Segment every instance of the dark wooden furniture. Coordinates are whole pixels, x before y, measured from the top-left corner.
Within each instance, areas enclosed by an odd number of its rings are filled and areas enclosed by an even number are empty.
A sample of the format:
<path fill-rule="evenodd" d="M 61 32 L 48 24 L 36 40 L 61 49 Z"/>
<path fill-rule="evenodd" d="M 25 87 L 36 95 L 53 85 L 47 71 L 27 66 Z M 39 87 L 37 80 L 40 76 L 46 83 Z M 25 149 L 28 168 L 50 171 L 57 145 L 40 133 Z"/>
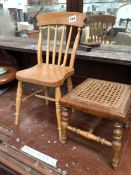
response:
<path fill-rule="evenodd" d="M 85 60 L 90 60 L 102 62 L 110 63 L 114 64 L 127 65 L 131 66 L 131 55 L 130 57 L 131 51 L 131 46 L 121 45 L 116 45 L 106 44 L 108 45 L 101 44 L 100 47 L 94 48 L 90 51 L 92 52 L 87 52 L 79 50 L 77 50 L 76 57 L 76 59 Z M 0 48 L 6 50 L 18 52 L 27 53 L 36 53 L 37 51 L 37 40 L 18 37 L 13 37 L 9 38 L 0 38 Z M 45 47 L 42 48 L 42 50 L 44 57 L 46 54 L 46 46 L 44 45 Z M 51 46 L 53 45 L 52 41 L 51 43 L 50 42 Z M 19 55 L 19 58 L 17 59 L 22 59 Z M 69 53 L 71 53 L 70 51 L 69 49 Z M 58 49 L 57 52 L 58 54 Z M 64 51 L 63 52 L 64 54 Z"/>
<path fill-rule="evenodd" d="M 19 121 L 20 109 L 22 98 L 22 83 L 25 82 L 33 84 L 35 84 L 43 86 L 42 90 L 32 94 L 38 97 L 46 100 L 46 104 L 48 104 L 48 100 L 52 101 L 56 103 L 56 111 L 59 133 L 59 137 L 61 141 L 61 126 L 60 109 L 59 100 L 61 96 L 61 85 L 63 85 L 64 81 L 67 80 L 67 83 L 68 91 L 72 91 L 72 84 L 71 77 L 74 73 L 74 65 L 76 52 L 80 37 L 80 34 L 81 28 L 84 24 L 85 15 L 81 13 L 65 12 L 66 13 L 59 12 L 61 13 L 44 13 L 37 16 L 37 20 L 38 22 L 37 24 L 39 28 L 38 50 L 37 53 L 37 65 L 28 69 L 22 70 L 17 72 L 16 77 L 18 80 L 18 85 L 16 101 L 16 115 L 15 124 L 18 125 Z M 48 26 L 47 42 L 46 53 L 46 63 L 43 63 L 42 52 L 42 31 L 44 26 Z M 72 32 L 72 29 L 74 26 L 78 28 L 78 30 L 75 41 L 73 47 L 71 51 L 71 56 L 69 61 L 68 59 L 67 61 L 70 44 Z M 49 57 L 50 55 L 50 26 L 54 24 L 55 28 L 54 41 L 52 49 L 52 58 L 51 61 Z M 65 31 L 65 27 L 67 24 L 70 28 L 67 43 L 64 56 L 62 55 L 64 38 Z M 59 25 L 63 25 L 63 26 L 60 43 L 59 46 L 59 52 L 58 56 L 56 56 L 57 42 L 57 33 L 58 27 Z M 49 87 L 55 88 L 55 98 L 49 97 L 48 94 L 48 88 L 51 88 Z M 45 91 L 45 96 L 39 94 L 43 91 Z"/>
<path fill-rule="evenodd" d="M 131 67 L 130 69 L 131 63 L 131 46 L 121 45 L 105 44 L 107 45 L 101 44 L 100 47 L 93 48 L 90 52 L 80 51 L 82 50 L 77 50 L 76 56 L 75 67 L 75 72 L 74 76 L 75 82 L 81 83 L 81 81 L 87 79 L 85 78 L 90 77 L 102 79 L 113 81 L 121 82 L 122 83 L 131 84 Z M 20 69 L 23 69 L 28 68 L 36 64 L 37 62 L 36 58 L 37 46 L 37 40 L 35 39 L 31 39 L 16 37 L 12 37 L 8 38 L 0 38 L 0 49 L 4 49 L 9 54 L 15 58 L 18 65 Z M 46 54 L 46 47 L 44 42 L 44 45 L 42 49 L 43 60 L 45 60 Z M 55 54 L 58 54 L 58 50 L 56 51 L 57 53 Z M 49 44 L 53 45 L 52 43 Z M 63 52 L 64 54 L 64 49 Z M 69 52 L 70 54 L 70 49 Z"/>
<path fill-rule="evenodd" d="M 88 16 L 86 20 L 89 25 L 90 30 L 90 34 L 89 34 L 90 36 L 89 41 L 94 42 L 92 41 L 99 42 L 109 43 L 111 42 L 112 30 L 114 23 L 115 25 L 115 21 L 116 17 L 115 16 L 105 15 L 94 15 L 92 16 Z"/>
<path fill-rule="evenodd" d="M 128 129 L 130 122 L 129 122 L 131 115 L 131 87 L 128 85 L 106 81 L 95 79 L 88 79 L 83 82 L 83 83 L 79 85 L 69 93 L 60 99 L 60 104 L 63 105 L 62 118 L 62 143 L 65 143 L 67 139 L 67 129 L 76 133 L 84 137 L 84 138 L 92 140 L 108 146 L 112 148 L 113 152 L 113 154 L 112 165 L 115 170 L 118 166 L 120 161 L 120 154 L 122 145 L 121 141 L 123 124 L 125 124 Z M 93 116 L 93 115 L 97 117 L 98 119 L 94 125 L 88 132 L 71 126 L 68 121 L 69 119 L 69 114 L 67 109 L 68 107 L 80 111 L 82 111 Z M 106 139 L 100 137 L 93 134 L 95 127 L 99 122 L 103 118 L 107 119 L 112 120 L 114 121 L 113 140 L 114 141 L 109 141 Z"/>
<path fill-rule="evenodd" d="M 75 80 L 74 84 L 76 81 L 79 83 L 83 80 L 84 80 L 88 77 L 90 77 L 102 79 L 124 83 L 129 84 L 131 83 L 131 67 L 130 69 L 131 63 L 131 46 L 121 45 L 105 44 L 107 45 L 101 44 L 100 47 L 93 48 L 90 52 L 80 51 L 82 50 L 77 50 L 76 56 L 75 67 L 75 72 L 74 76 Z M 36 58 L 37 46 L 37 40 L 35 39 L 30 39 L 18 37 L 12 37 L 8 38 L 0 38 L 0 49 L 4 49 L 9 54 L 15 58 L 18 65 L 20 69 L 23 69 L 28 68 L 36 64 L 37 62 Z M 46 54 L 46 47 L 44 42 L 44 45 L 42 49 L 43 60 L 45 60 Z M 58 50 L 56 51 L 57 53 L 55 54 L 58 54 Z M 53 45 L 51 41 L 51 46 Z M 64 49 L 63 52 L 64 54 Z M 70 54 L 70 49 L 69 52 Z"/>
<path fill-rule="evenodd" d="M 12 67 L 4 65 L 4 66 L 1 67 L 5 67 L 7 70 L 7 72 L 1 75 L 0 76 L 0 85 L 3 85 L 8 83 L 14 80 L 16 76 L 16 69 Z"/>

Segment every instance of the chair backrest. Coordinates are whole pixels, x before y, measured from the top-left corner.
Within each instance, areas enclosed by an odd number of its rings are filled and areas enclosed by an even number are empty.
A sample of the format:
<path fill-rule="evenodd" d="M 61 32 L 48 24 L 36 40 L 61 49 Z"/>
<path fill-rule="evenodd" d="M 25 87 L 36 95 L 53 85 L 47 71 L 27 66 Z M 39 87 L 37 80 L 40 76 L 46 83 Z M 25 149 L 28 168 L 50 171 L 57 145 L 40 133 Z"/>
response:
<path fill-rule="evenodd" d="M 94 15 L 92 16 L 87 17 L 87 21 L 86 19 L 87 24 L 89 24 L 90 30 L 90 40 L 92 41 L 99 42 L 103 43 L 102 42 L 106 43 L 108 40 L 110 44 L 111 41 L 110 40 L 111 38 L 107 36 L 111 35 L 112 30 L 113 26 L 115 23 L 116 18 L 115 16 L 105 15 Z"/>
<path fill-rule="evenodd" d="M 37 56 L 38 64 L 40 64 L 43 62 L 42 59 L 42 52 L 43 38 L 42 40 L 43 30 L 45 29 L 47 30 L 46 57 L 46 64 L 52 63 L 50 64 L 56 64 L 66 66 L 68 66 L 72 68 L 74 67 L 75 56 L 80 37 L 81 27 L 83 27 L 84 23 L 85 16 L 83 13 L 75 12 L 50 12 L 48 13 L 43 13 L 38 15 L 37 18 L 37 25 L 39 28 L 38 47 Z M 71 37 L 73 32 L 73 27 L 77 27 L 78 28 L 75 40 L 73 46 L 74 47 L 70 50 Z M 67 25 L 69 28 L 69 33 L 67 37 L 67 42 L 64 41 L 64 35 L 67 33 L 66 30 Z M 50 37 L 52 33 L 51 34 L 51 30 L 52 26 L 54 29 L 54 34 L 53 41 L 50 41 Z M 59 27 L 61 28 L 61 37 L 58 43 L 57 39 Z M 50 52 L 52 52 L 52 58 L 50 61 Z M 68 54 L 71 54 L 70 59 L 69 61 L 68 59 Z M 64 51 L 64 55 L 63 57 L 63 53 Z"/>

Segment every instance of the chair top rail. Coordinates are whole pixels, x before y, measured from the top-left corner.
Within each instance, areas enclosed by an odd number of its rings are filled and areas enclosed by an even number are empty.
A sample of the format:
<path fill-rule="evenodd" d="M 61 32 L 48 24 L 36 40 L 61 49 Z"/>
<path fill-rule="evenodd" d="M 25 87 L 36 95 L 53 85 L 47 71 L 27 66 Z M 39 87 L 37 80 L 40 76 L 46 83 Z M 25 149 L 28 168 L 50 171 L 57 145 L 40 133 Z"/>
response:
<path fill-rule="evenodd" d="M 57 24 L 60 25 L 70 25 L 78 27 L 82 27 L 84 26 L 84 22 L 86 15 L 82 13 L 76 12 L 49 12 L 47 13 L 42 13 L 37 16 L 37 26 L 55 25 Z"/>
<path fill-rule="evenodd" d="M 86 18 L 86 22 L 87 24 L 90 23 L 99 22 L 108 23 L 112 23 L 114 26 L 116 18 L 115 16 L 107 15 L 91 15 L 93 16 L 89 16 Z"/>

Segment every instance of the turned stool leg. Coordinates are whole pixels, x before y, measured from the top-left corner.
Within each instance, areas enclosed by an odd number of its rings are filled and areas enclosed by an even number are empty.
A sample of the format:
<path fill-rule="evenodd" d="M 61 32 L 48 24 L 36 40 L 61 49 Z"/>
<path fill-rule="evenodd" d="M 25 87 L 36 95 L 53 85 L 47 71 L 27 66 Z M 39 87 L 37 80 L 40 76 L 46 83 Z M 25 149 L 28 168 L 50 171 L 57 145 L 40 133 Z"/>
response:
<path fill-rule="evenodd" d="M 45 87 L 45 96 L 48 97 L 49 95 L 49 91 L 48 87 Z M 46 98 L 46 105 L 50 104 L 49 103 L 49 102 Z"/>
<path fill-rule="evenodd" d="M 121 149 L 122 143 L 121 145 L 122 130 L 122 123 L 116 122 L 114 125 L 113 136 L 113 140 L 112 144 L 113 148 L 113 152 L 112 167 L 115 169 L 117 169 L 120 161 L 120 155 Z"/>
<path fill-rule="evenodd" d="M 15 116 L 16 114 L 15 121 L 15 125 L 18 125 L 19 124 L 19 120 L 20 110 L 22 98 L 22 82 L 20 81 L 18 81 L 17 93 L 16 98 L 16 112 Z"/>
<path fill-rule="evenodd" d="M 68 109 L 65 107 L 63 107 L 62 110 L 62 137 L 61 141 L 62 143 L 66 143 L 67 139 L 67 129 L 68 125 L 69 117 Z"/>
<path fill-rule="evenodd" d="M 126 120 L 125 123 L 125 129 L 128 130 L 129 129 L 131 124 L 130 120 Z"/>

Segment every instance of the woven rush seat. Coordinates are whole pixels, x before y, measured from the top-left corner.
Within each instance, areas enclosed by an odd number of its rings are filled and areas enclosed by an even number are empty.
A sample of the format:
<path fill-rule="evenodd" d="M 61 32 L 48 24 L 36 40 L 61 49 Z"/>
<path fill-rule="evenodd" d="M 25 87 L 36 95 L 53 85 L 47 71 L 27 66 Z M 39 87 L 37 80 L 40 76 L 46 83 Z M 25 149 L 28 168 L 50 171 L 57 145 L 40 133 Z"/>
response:
<path fill-rule="evenodd" d="M 62 143 L 65 143 L 67 140 L 67 129 L 76 133 L 86 138 L 106 145 L 112 147 L 113 151 L 113 154 L 112 165 L 115 170 L 119 165 L 121 148 L 122 144 L 121 145 L 122 129 L 124 123 L 127 128 L 129 128 L 131 112 L 131 86 L 120 83 L 118 83 L 107 81 L 89 78 L 75 88 L 69 93 L 60 99 L 60 103 L 62 106 Z M 73 127 L 69 125 L 69 115 L 68 108 L 72 108 L 76 110 L 84 112 L 92 115 L 96 117 L 97 119 L 94 128 L 89 130 L 90 131 L 84 131 L 78 128 Z M 93 133 L 96 126 L 99 122 L 99 121 L 104 118 L 109 119 L 114 121 L 113 140 L 112 142 L 109 141 L 94 134 Z"/>

